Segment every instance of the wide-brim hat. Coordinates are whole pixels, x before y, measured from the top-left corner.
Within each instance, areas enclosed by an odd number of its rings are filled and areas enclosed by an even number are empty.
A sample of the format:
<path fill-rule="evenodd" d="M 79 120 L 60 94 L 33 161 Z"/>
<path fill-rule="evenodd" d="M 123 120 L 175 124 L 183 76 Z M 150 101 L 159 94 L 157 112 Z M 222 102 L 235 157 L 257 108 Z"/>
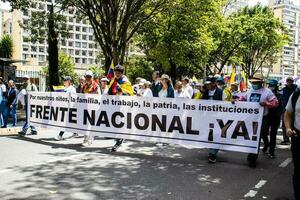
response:
<path fill-rule="evenodd" d="M 255 74 L 250 80 L 251 83 L 263 83 L 264 81 L 264 79 L 262 75 L 260 74 Z"/>
<path fill-rule="evenodd" d="M 167 74 L 163 74 L 161 77 L 161 79 L 165 79 L 170 80 L 170 78 Z"/>

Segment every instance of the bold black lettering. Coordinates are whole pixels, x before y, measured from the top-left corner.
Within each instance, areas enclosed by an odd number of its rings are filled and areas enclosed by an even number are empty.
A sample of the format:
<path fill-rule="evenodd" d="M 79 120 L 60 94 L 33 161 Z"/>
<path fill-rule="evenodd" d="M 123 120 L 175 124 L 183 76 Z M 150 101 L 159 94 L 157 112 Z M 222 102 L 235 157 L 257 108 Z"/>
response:
<path fill-rule="evenodd" d="M 41 105 L 37 105 L 36 108 L 36 118 L 42 119 L 42 115 L 43 107 Z"/>
<path fill-rule="evenodd" d="M 65 113 L 68 111 L 68 108 L 62 107 L 61 106 L 60 110 L 62 114 L 61 117 L 61 122 L 64 122 L 64 119 L 66 115 Z"/>
<path fill-rule="evenodd" d="M 105 124 L 106 127 L 110 127 L 109 121 L 108 118 L 106 111 L 101 111 L 101 112 L 96 125 L 99 126 L 102 124 Z"/>
<path fill-rule="evenodd" d="M 122 128 L 124 126 L 124 122 L 120 121 L 122 122 L 118 123 L 116 121 L 117 116 L 121 116 L 119 117 L 124 118 L 124 114 L 120 112 L 116 112 L 112 114 L 111 121 L 113 126 L 117 128 Z"/>
<path fill-rule="evenodd" d="M 94 126 L 95 124 L 95 110 L 93 110 L 91 111 L 91 115 L 90 115 L 88 110 L 84 110 L 83 115 L 83 124 L 86 125 L 87 125 L 87 121 L 88 121 L 90 125 Z"/>
<path fill-rule="evenodd" d="M 54 122 L 55 121 L 57 121 L 58 115 L 58 109 L 60 108 L 56 107 L 57 108 L 51 107 L 50 118 L 51 121 L 53 117 Z"/>
<path fill-rule="evenodd" d="M 132 114 L 131 113 L 127 113 L 127 128 L 130 129 L 131 129 L 132 125 Z"/>
<path fill-rule="evenodd" d="M 224 126 L 224 124 L 223 120 L 219 119 L 217 119 L 219 125 L 221 129 L 221 136 L 222 138 L 226 138 L 227 134 L 227 131 L 228 129 L 234 121 L 232 120 L 228 120 L 226 124 Z"/>
<path fill-rule="evenodd" d="M 161 122 L 157 115 L 152 115 L 152 128 L 151 126 L 152 131 L 156 131 L 157 126 L 159 127 L 161 131 L 166 132 L 166 119 L 167 121 L 166 115 L 162 115 L 162 117 Z"/>
<path fill-rule="evenodd" d="M 184 132 L 181 121 L 179 116 L 174 116 L 171 122 L 170 127 L 169 126 L 168 132 L 173 132 L 174 130 L 178 130 L 180 134 L 181 133 L 184 134 Z"/>
<path fill-rule="evenodd" d="M 36 105 L 30 105 L 30 111 L 31 109 L 30 116 L 31 117 L 32 117 L 34 112 L 35 112 L 35 108 L 34 110 L 35 106 Z"/>
<path fill-rule="evenodd" d="M 149 119 L 147 115 L 142 113 L 140 113 L 136 115 L 134 119 L 134 123 L 136 127 L 140 130 L 146 130 L 149 126 Z M 142 118 L 144 120 L 144 124 L 142 125 L 141 126 L 139 122 L 140 118 Z"/>
<path fill-rule="evenodd" d="M 238 122 L 234 130 L 233 134 L 231 138 L 234 139 L 238 138 L 236 137 L 239 136 L 245 137 L 243 138 L 246 140 L 250 140 L 249 134 L 244 121 L 238 121 Z M 242 129 L 241 131 L 239 130 Z"/>
<path fill-rule="evenodd" d="M 187 123 L 186 130 L 186 134 L 197 135 L 199 135 L 199 131 L 197 130 L 192 130 L 192 117 L 187 117 Z"/>
<path fill-rule="evenodd" d="M 44 106 L 43 119 L 45 120 L 49 120 L 49 115 L 50 111 L 48 110 L 50 110 L 50 106 Z"/>
<path fill-rule="evenodd" d="M 70 108 L 69 113 L 69 123 L 75 123 L 76 125 L 77 121 L 76 118 L 77 120 L 77 109 L 75 108 Z"/>

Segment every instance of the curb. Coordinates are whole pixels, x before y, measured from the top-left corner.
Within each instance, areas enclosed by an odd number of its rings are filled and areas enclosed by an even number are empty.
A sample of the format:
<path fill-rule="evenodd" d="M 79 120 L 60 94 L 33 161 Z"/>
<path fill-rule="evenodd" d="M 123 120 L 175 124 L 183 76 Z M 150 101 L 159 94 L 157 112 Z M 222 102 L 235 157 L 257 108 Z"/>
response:
<path fill-rule="evenodd" d="M 0 135 L 14 135 L 18 134 L 19 130 L 20 132 L 22 128 L 20 127 L 15 127 L 11 128 L 1 128 L 0 131 Z"/>

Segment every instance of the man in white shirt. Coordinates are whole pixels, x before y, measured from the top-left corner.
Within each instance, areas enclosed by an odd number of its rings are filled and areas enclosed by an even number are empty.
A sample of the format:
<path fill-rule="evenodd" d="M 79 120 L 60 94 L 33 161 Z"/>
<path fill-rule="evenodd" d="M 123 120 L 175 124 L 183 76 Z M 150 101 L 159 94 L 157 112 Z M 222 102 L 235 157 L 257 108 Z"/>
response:
<path fill-rule="evenodd" d="M 182 80 L 182 90 L 186 92 L 189 96 L 188 98 L 191 99 L 193 96 L 194 91 L 192 87 L 191 87 L 189 83 L 189 79 L 188 77 L 184 77 Z"/>
<path fill-rule="evenodd" d="M 4 127 L 5 126 L 4 121 L 4 117 L 6 112 L 7 112 L 6 108 L 7 98 L 7 93 L 6 84 L 5 86 L 4 81 L 2 77 L 0 77 L 0 117 L 1 127 Z"/>
<path fill-rule="evenodd" d="M 294 167 L 293 182 L 295 199 L 297 200 L 300 199 L 300 100 L 299 95 L 300 97 L 300 92 L 299 88 L 295 90 L 295 91 L 289 98 L 286 108 L 285 107 L 286 111 L 284 115 L 284 121 L 286 129 L 286 133 L 288 137 L 290 137 L 292 142 L 291 144 L 291 148 Z"/>
<path fill-rule="evenodd" d="M 188 90 L 183 90 L 182 82 L 178 81 L 179 82 L 176 82 L 175 86 L 174 97 L 177 98 L 190 98 L 190 94 L 186 91 Z"/>
<path fill-rule="evenodd" d="M 66 76 L 65 78 L 64 76 L 64 88 L 65 86 L 64 91 L 65 93 L 76 94 L 76 89 L 72 84 L 72 78 L 70 76 Z M 64 131 L 61 131 L 57 137 L 54 139 L 59 140 L 63 140 Z M 73 136 L 75 136 L 78 134 L 74 133 Z"/>

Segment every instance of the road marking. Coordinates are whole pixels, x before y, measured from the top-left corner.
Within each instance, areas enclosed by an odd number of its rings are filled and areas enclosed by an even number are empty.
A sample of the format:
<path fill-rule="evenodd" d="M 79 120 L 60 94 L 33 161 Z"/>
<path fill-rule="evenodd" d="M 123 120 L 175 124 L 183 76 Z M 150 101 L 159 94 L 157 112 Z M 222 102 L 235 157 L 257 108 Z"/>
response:
<path fill-rule="evenodd" d="M 65 157 L 57 158 L 41 162 L 30 165 L 24 166 L 21 167 L 24 168 L 22 167 L 27 168 L 28 168 L 36 166 L 43 165 L 51 163 L 60 162 L 58 161 L 72 160 L 76 160 L 76 158 L 92 154 L 94 154 L 97 152 L 92 152 L 88 153 L 76 154 L 74 155 Z M 9 172 L 17 170 L 14 168 L 8 168 L 6 169 L 0 170 L 0 174 L 8 173 Z"/>
<path fill-rule="evenodd" d="M 244 194 L 244 198 L 250 197 L 251 198 L 255 197 L 258 192 L 253 190 L 250 190 L 245 196 Z"/>
<path fill-rule="evenodd" d="M 292 158 L 287 158 L 286 160 L 279 165 L 279 167 L 283 168 L 288 166 L 292 161 Z"/>
<path fill-rule="evenodd" d="M 255 189 L 259 189 L 268 182 L 265 180 L 260 180 L 259 182 L 255 187 Z"/>
<path fill-rule="evenodd" d="M 251 189 L 248 193 L 244 195 L 244 198 L 249 198 L 247 197 L 251 198 L 255 197 L 257 194 L 259 189 L 263 187 L 267 182 L 266 180 L 261 180 L 255 185 L 254 189 Z"/>

